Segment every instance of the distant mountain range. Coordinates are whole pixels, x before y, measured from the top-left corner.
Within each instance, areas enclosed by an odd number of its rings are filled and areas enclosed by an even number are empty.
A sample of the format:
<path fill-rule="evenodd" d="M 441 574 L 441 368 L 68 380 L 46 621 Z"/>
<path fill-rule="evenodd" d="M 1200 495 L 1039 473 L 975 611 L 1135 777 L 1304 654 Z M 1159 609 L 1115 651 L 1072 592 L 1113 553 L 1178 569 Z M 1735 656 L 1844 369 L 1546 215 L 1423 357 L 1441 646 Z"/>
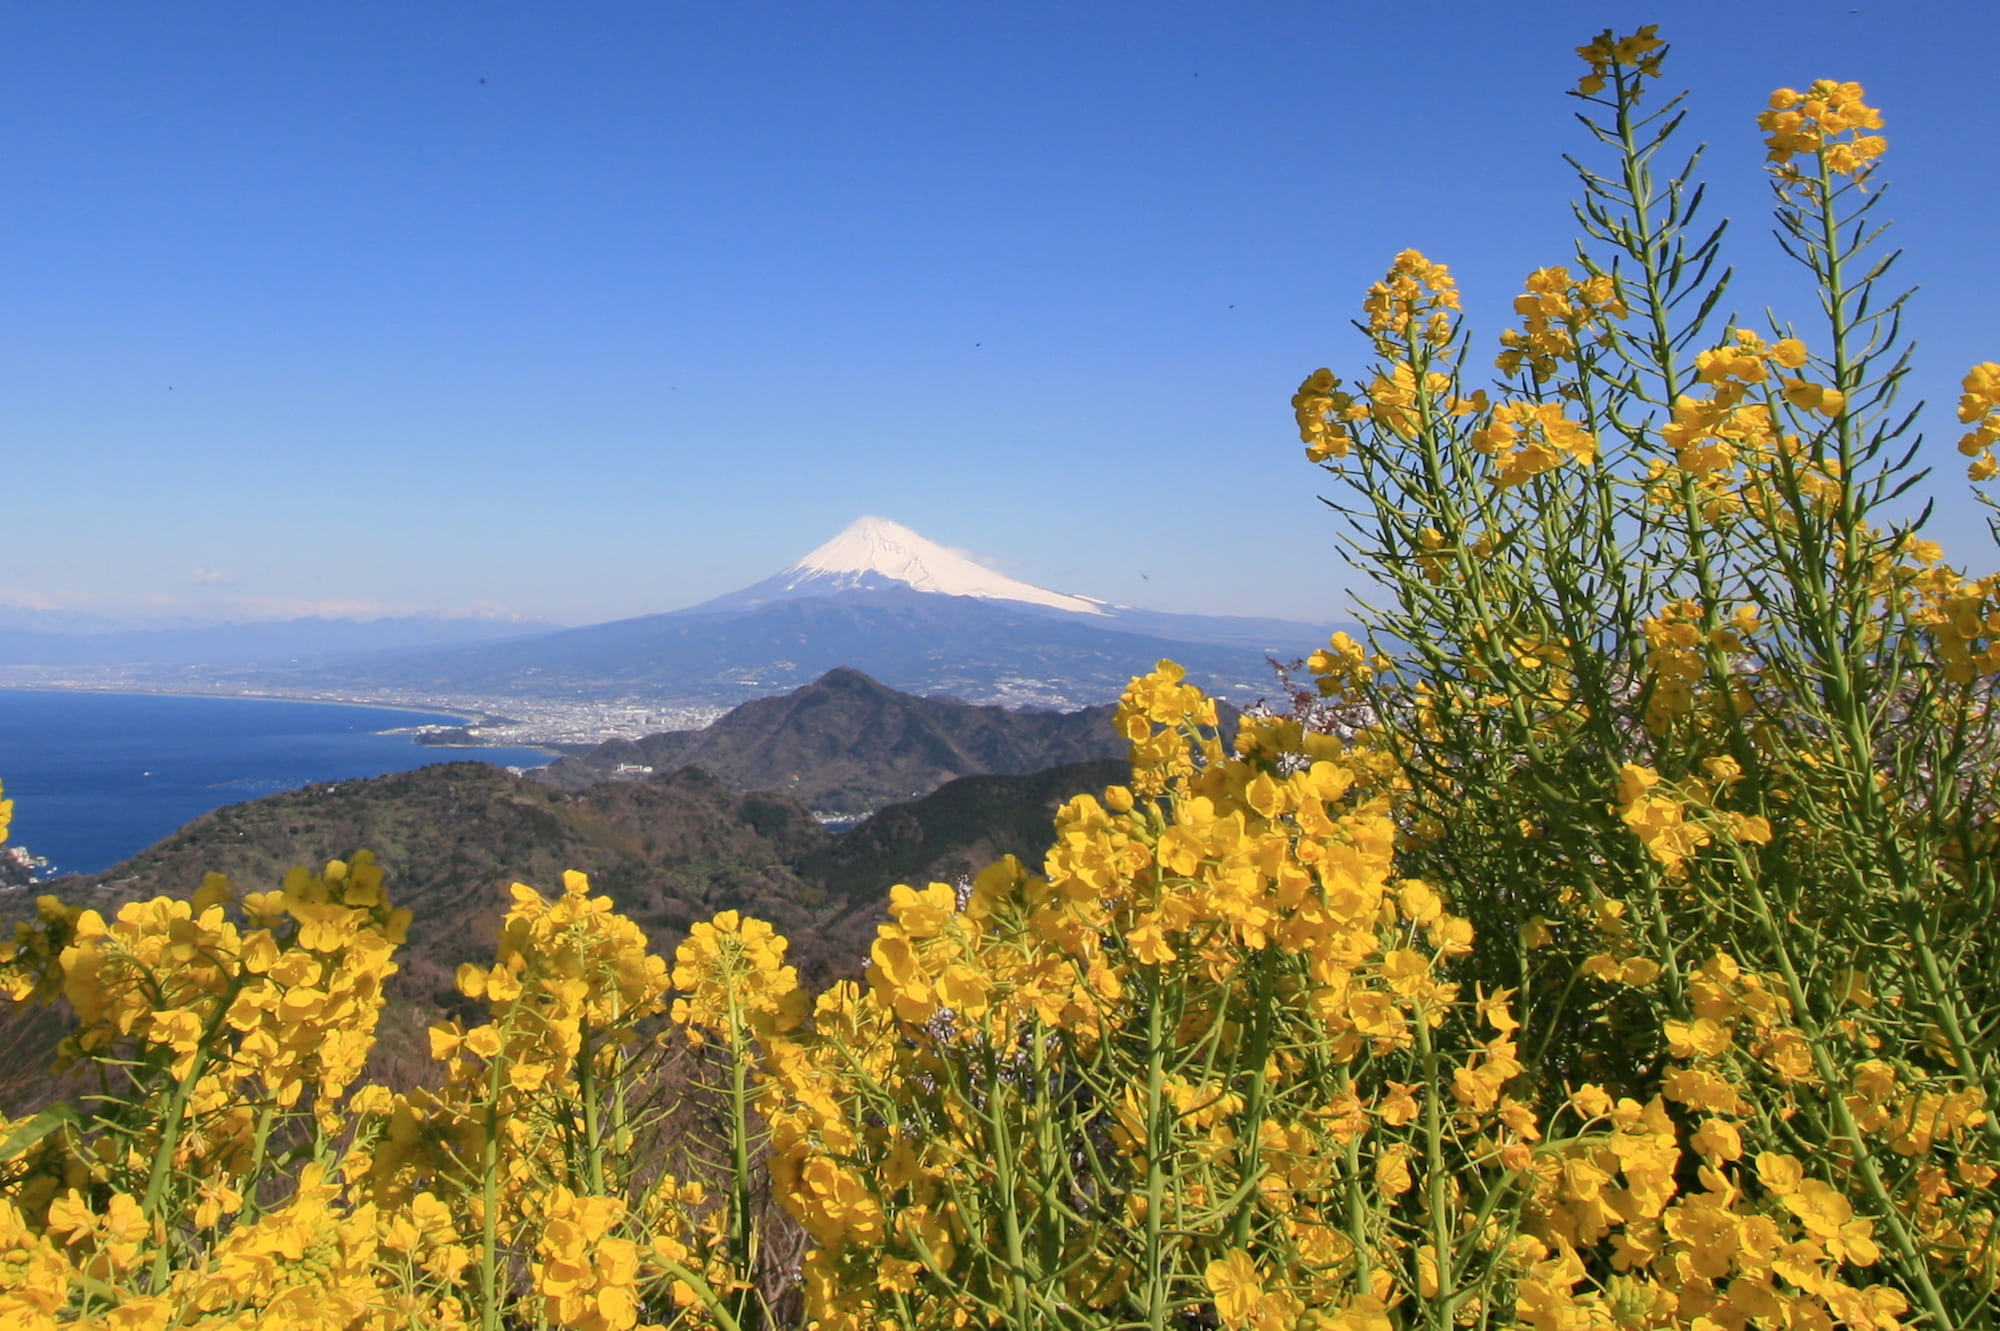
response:
<path fill-rule="evenodd" d="M 802 685 L 837 667 L 853 667 L 898 690 L 988 704 L 1070 708 L 1114 701 L 1132 677 L 1171 657 L 1210 692 L 1246 704 L 1279 692 L 1268 659 L 1295 660 L 1322 645 L 1331 627 L 1273 620 L 1164 614 L 1041 589 L 1000 574 L 884 519 L 864 518 L 784 571 L 750 587 L 690 608 L 521 639 L 261 671 L 256 682 L 326 693 L 615 701 L 633 699 L 726 706 Z"/>
<path fill-rule="evenodd" d="M 112 630 L 74 617 L 50 616 L 44 629 L 30 612 L 0 614 L 0 663 L 6 682 L 181 688 L 398 702 L 504 712 L 510 704 L 627 704 L 716 709 L 801 686 L 840 666 L 855 668 L 899 690 L 984 704 L 1069 709 L 1113 701 L 1133 676 L 1170 657 L 1210 692 L 1244 705 L 1279 692 L 1269 659 L 1294 660 L 1321 646 L 1334 625 L 1151 612 L 1022 582 L 884 519 L 866 516 L 777 575 L 687 609 L 565 630 L 527 621 L 413 617 L 362 622 L 318 619 L 141 630 Z"/>

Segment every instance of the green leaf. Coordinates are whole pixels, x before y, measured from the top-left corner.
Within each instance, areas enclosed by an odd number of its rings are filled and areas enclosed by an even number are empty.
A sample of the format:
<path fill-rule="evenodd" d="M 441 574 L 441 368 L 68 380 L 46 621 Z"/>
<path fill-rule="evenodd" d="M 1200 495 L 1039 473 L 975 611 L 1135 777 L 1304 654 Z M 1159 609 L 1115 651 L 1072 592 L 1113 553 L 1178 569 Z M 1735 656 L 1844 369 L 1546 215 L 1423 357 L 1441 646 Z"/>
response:
<path fill-rule="evenodd" d="M 80 1120 L 74 1108 L 67 1103 L 58 1103 L 42 1110 L 32 1117 L 16 1125 L 0 1144 L 0 1161 L 10 1160 L 23 1153 L 52 1132 L 66 1126 L 80 1128 Z"/>

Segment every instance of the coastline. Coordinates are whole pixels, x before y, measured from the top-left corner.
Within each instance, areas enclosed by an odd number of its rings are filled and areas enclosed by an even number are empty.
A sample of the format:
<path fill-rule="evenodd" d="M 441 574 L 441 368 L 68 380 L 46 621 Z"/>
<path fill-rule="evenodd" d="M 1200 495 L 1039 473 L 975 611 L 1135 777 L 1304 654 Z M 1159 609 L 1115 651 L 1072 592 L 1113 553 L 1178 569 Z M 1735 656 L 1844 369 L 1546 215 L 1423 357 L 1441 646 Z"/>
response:
<path fill-rule="evenodd" d="M 119 685 L 0 682 L 0 691 L 17 692 L 88 693 L 245 701 L 290 702 L 399 711 L 445 717 L 464 727 L 501 720 L 506 718 L 467 714 L 469 709 L 432 706 L 414 702 L 380 702 L 355 698 L 308 694 L 260 693 L 191 690 L 185 687 L 148 687 L 141 685 Z M 417 726 L 371 733 L 416 733 Z"/>
<path fill-rule="evenodd" d="M 214 697 L 228 701 L 302 701 L 326 707 L 375 707 L 381 711 L 413 711 L 419 715 L 441 715 L 461 725 L 480 725 L 507 718 L 468 714 L 466 707 L 433 707 L 412 701 L 369 701 L 363 697 L 328 697 L 314 693 L 225 693 L 219 689 L 207 691 L 185 687 L 145 687 L 141 685 L 111 685 L 107 683 L 5 683 L 0 680 L 0 688 L 9 693 L 127 693 L 136 697 Z M 413 735 L 422 727 L 408 725 L 371 731 L 377 735 Z M 529 745 L 503 745 L 507 747 L 533 747 Z"/>
<path fill-rule="evenodd" d="M 480 751 L 505 748 L 535 751 L 554 761 L 569 755 L 570 751 L 551 742 L 509 738 L 484 739 L 473 737 L 466 741 L 427 744 L 420 738 L 423 734 L 454 730 L 468 732 L 485 725 L 512 723 L 508 717 L 476 712 L 467 708 L 448 709 L 412 701 L 382 702 L 304 694 L 249 693 L 214 691 L 203 692 L 179 688 L 113 687 L 105 685 L 0 684 L 0 692 L 23 693 L 90 694 L 112 696 L 163 697 L 244 702 L 292 703 L 403 712 L 441 720 L 417 725 L 389 727 L 368 732 L 375 735 L 407 737 L 413 747 L 444 752 L 453 750 Z"/>
<path fill-rule="evenodd" d="M 99 684 L 89 688 L 0 686 L 0 735 L 5 738 L 7 795 L 22 802 L 8 843 L 37 862 L 11 866 L 6 882 L 101 871 L 218 808 L 327 782 L 361 780 L 455 762 L 481 763 L 523 775 L 562 756 L 544 746 L 502 742 L 457 749 L 426 748 L 419 743 L 420 731 L 467 715 L 411 705 L 383 706 L 364 719 L 351 709 L 376 705 L 353 700 L 282 698 L 154 688 L 116 689 Z M 246 707 L 244 703 L 291 703 L 289 707 Z"/>
<path fill-rule="evenodd" d="M 466 733 L 466 739 L 428 745 L 437 748 L 529 748 L 556 758 L 614 739 L 634 740 L 662 732 L 699 729 L 729 709 L 719 706 L 653 698 L 559 699 L 497 695 L 488 697 L 400 692 L 386 696 L 306 690 L 255 688 L 183 678 L 159 679 L 136 674 L 0 666 L 0 691 L 147 696 L 306 703 L 327 706 L 370 707 L 440 719 L 389 730 L 417 735 L 427 726 Z"/>

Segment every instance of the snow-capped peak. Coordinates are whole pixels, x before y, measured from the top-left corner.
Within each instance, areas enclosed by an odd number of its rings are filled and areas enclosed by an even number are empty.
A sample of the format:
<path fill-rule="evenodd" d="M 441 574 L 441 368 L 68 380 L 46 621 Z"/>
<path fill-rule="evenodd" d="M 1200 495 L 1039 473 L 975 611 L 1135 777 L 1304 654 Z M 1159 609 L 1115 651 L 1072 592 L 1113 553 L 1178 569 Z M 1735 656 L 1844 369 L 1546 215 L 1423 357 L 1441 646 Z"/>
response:
<path fill-rule="evenodd" d="M 779 575 L 777 580 L 787 591 L 809 581 L 828 580 L 857 586 L 872 575 L 907 584 L 918 591 L 1023 602 L 1077 613 L 1103 615 L 1102 605 L 1085 598 L 1057 593 L 1005 576 L 929 540 L 900 524 L 875 516 L 863 516 Z"/>

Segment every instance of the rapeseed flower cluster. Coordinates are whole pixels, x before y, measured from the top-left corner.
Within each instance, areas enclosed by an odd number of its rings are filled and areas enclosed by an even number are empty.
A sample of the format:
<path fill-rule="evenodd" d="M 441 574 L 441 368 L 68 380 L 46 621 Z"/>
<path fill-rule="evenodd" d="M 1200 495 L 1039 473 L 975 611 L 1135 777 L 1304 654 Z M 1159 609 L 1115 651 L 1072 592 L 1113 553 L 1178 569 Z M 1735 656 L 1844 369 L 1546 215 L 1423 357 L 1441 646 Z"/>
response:
<path fill-rule="evenodd" d="M 1523 317 L 1523 328 L 1504 330 L 1499 337 L 1503 349 L 1495 364 L 1509 378 L 1528 370 L 1536 380 L 1554 379 L 1561 364 L 1575 362 L 1583 347 L 1608 341 L 1609 322 L 1626 318 L 1629 313 L 1615 279 L 1608 274 L 1590 274 L 1580 280 L 1573 279 L 1566 266 L 1550 266 L 1529 274 L 1524 294 L 1515 298 L 1514 311 Z"/>
<path fill-rule="evenodd" d="M 640 1246 L 616 1231 L 627 1210 L 622 1199 L 598 1196 L 578 1197 L 560 1184 L 547 1196 L 547 1217 L 537 1241 L 537 1259 L 530 1268 L 536 1290 L 545 1300 L 544 1315 L 551 1324 L 581 1331 L 626 1331 L 637 1324 L 639 1308 Z"/>
<path fill-rule="evenodd" d="M 1448 351 L 1453 338 L 1453 317 L 1460 307 L 1459 292 L 1445 265 L 1435 263 L 1413 249 L 1399 252 L 1385 278 L 1371 286 L 1362 303 L 1367 327 L 1381 348 L 1407 343 L 1426 347 L 1434 356 Z"/>
<path fill-rule="evenodd" d="M 1882 128 L 1881 112 L 1863 103 L 1864 91 L 1859 83 L 1819 80 L 1802 92 L 1783 87 L 1770 94 L 1769 108 L 1758 116 L 1758 125 L 1767 132 L 1767 159 L 1786 180 L 1803 180 L 1793 163 L 1800 156 L 1816 156 L 1829 175 L 1865 178 L 1886 150 L 1886 141 L 1880 136 L 1860 132 Z"/>
<path fill-rule="evenodd" d="M 1649 24 L 1622 38 L 1609 28 L 1583 46 L 1576 48 L 1576 54 L 1589 66 L 1589 72 L 1580 80 L 1576 91 L 1584 97 L 1595 97 L 1604 90 L 1614 72 L 1630 69 L 1635 76 L 1658 78 L 1667 49 L 1666 45 L 1657 35 L 1658 25 Z M 1628 84 L 1622 84 L 1620 91 L 1636 103 L 1640 96 L 1640 87 L 1636 77 Z"/>
<path fill-rule="evenodd" d="M 1655 736 L 1664 736 L 1671 725 L 1695 711 L 1705 699 L 1734 709 L 1737 715 L 1747 714 L 1752 705 L 1751 680 L 1741 673 L 1728 676 L 1721 690 L 1712 687 L 1715 667 L 1726 668 L 1732 657 L 1744 657 L 1761 627 L 1755 603 L 1738 605 L 1729 619 L 1708 628 L 1711 616 L 1698 597 L 1668 603 L 1656 614 L 1642 621 L 1646 660 L 1644 724 Z"/>
<path fill-rule="evenodd" d="M 1914 624 L 1930 633 L 1946 680 L 1963 686 L 2000 676 L 2000 573 L 1976 580 L 1966 579 L 1945 565 L 1935 563 L 1915 578 L 1921 603 L 1911 616 Z"/>
<path fill-rule="evenodd" d="M 964 901 L 944 885 L 896 890 L 866 990 L 843 987 L 823 1000 L 774 1111 L 787 1125 L 779 1193 L 821 1245 L 808 1259 L 809 1314 L 823 1327 L 970 1325 L 1047 1303 L 1111 1322 L 1136 1318 L 1151 1298 L 1205 1304 L 1224 1328 L 1376 1326 L 1446 1301 L 1508 1308 L 1523 1326 L 1613 1325 L 1619 1309 L 1647 1308 L 1659 1326 L 1735 1325 L 1781 1315 L 1800 1325 L 1903 1326 L 1907 1294 L 1864 1274 L 1882 1259 L 1877 1222 L 1795 1153 L 1757 1147 L 1766 1086 L 1810 1088 L 1824 1077 L 1780 983 L 1717 953 L 1690 975 L 1690 1015 L 1663 1024 L 1670 1068 L 1649 1100 L 1582 1085 L 1546 1115 L 1521 1096 L 1520 1023 L 1507 993 L 1468 995 L 1444 974 L 1479 941 L 1430 883 L 1389 878 L 1394 855 L 1367 830 L 1394 784 L 1377 757 L 1319 736 L 1318 758 L 1281 780 L 1269 735 L 1239 740 L 1242 757 L 1202 761 L 1147 805 L 1120 788 L 1065 807 L 1043 876 L 996 865 Z M 1718 763 L 1672 831 L 1710 823 L 1749 845 L 1770 840 L 1762 821 L 1709 809 L 1740 776 Z M 1960 1150 L 1986 1120 L 1982 1098 L 1962 1088 L 1929 1114 Z M 1638 992 L 1658 986 L 1663 968 L 1639 954 L 1593 965 Z M 1925 1111 L 1875 1074 L 1876 1128 L 1909 1122 Z M 1130 1068 L 1100 1083 L 1043 1082 L 1035 1068 Z M 962 1012 L 942 1002 L 937 979 L 955 965 L 971 971 Z M 1486 1232 L 1472 1217 L 1511 1194 L 1514 1227 Z M 1628 770 L 1628 807 L 1659 798 L 1657 774 Z M 1157 1060 L 1168 994 L 1175 1028 L 1162 1044 L 1196 1057 Z M 1431 1132 L 1447 1122 L 1453 1143 L 1443 1179 Z M 1183 687 L 1170 672 L 1134 687 L 1140 695 Z M 1080 1126 L 1101 1114 L 1114 1126 L 1102 1147 Z M 1066 905 L 1054 927 L 1036 927 L 1055 901 Z"/>
<path fill-rule="evenodd" d="M 1304 381 L 1292 402 L 1302 441 L 1308 445 L 1307 455 L 1314 462 L 1346 456 L 1353 445 L 1352 422 L 1368 417 L 1367 409 L 1351 394 L 1341 391 L 1341 380 L 1322 367 Z"/>
<path fill-rule="evenodd" d="M 1996 462 L 1992 450 L 1994 445 L 2000 442 L 2000 364 L 1986 362 L 1972 368 L 1964 378 L 1958 412 L 1960 423 L 1973 427 L 1957 441 L 1960 453 L 1973 459 L 1968 469 L 1968 478 L 1976 482 L 1988 480 L 2000 472 L 2000 462 Z"/>
<path fill-rule="evenodd" d="M 1495 465 L 1495 482 L 1501 490 L 1512 487 L 1561 464 L 1567 457 L 1585 465 L 1596 458 L 1595 435 L 1565 415 L 1561 403 L 1510 402 L 1494 407 L 1487 425 L 1471 433 L 1472 449 L 1492 457 Z"/>
<path fill-rule="evenodd" d="M 1746 457 L 1754 461 L 1771 454 L 1778 447 L 1779 429 L 1770 401 L 1753 399 L 1752 388 L 1770 384 L 1772 364 L 1795 360 L 1804 364 L 1804 349 L 1788 338 L 1771 347 L 1750 330 L 1738 329 L 1730 341 L 1696 356 L 1696 378 L 1712 390 L 1706 398 L 1683 395 L 1674 402 L 1672 421 L 1661 428 L 1661 438 L 1674 452 L 1674 464 L 1684 471 L 1698 474 L 1731 471 Z"/>
<path fill-rule="evenodd" d="M 798 988 L 795 968 L 782 964 L 787 942 L 762 921 L 742 917 L 738 912 L 724 911 L 709 922 L 695 923 L 688 938 L 677 949 L 671 980 L 681 995 L 672 1001 L 673 1020 L 687 1029 L 690 1039 L 702 1041 L 702 1030 L 748 1033 L 767 1038 L 795 1028 L 805 1014 L 805 996 Z"/>
<path fill-rule="evenodd" d="M 1348 633 L 1340 631 L 1331 636 L 1327 647 L 1317 650 L 1307 658 L 1306 665 L 1314 679 L 1316 690 L 1322 698 L 1345 698 L 1353 696 L 1359 686 L 1390 666 L 1389 659 L 1379 654 L 1372 655 Z M 1294 738 L 1287 732 L 1273 732 L 1268 726 L 1243 731 L 1238 739 L 1239 751 L 1249 753 L 1242 746 L 1266 738 L 1287 742 L 1292 750 L 1305 741 L 1303 734 Z"/>

